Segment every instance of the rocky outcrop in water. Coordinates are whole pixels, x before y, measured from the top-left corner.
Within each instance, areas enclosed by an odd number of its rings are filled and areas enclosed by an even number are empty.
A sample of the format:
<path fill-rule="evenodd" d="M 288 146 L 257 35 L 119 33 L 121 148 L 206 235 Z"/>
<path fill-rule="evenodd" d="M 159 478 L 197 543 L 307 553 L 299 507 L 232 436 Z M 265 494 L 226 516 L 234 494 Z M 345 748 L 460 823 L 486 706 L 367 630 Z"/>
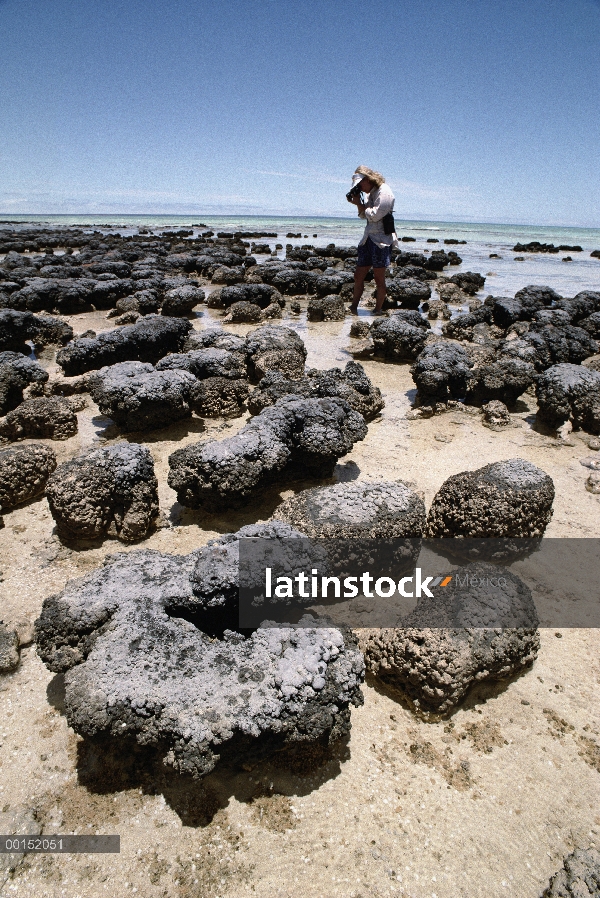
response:
<path fill-rule="evenodd" d="M 420 405 L 428 405 L 434 403 L 444 403 L 451 399 L 463 399 L 466 393 L 472 364 L 464 348 L 456 344 L 444 342 L 438 342 L 425 347 L 410 370 L 414 382 L 417 387 L 418 401 Z"/>
<path fill-rule="evenodd" d="M 337 321 L 345 319 L 345 308 L 343 299 L 339 295 L 332 294 L 317 298 L 317 297 L 309 299 L 307 310 L 307 319 L 310 321 Z"/>
<path fill-rule="evenodd" d="M 154 363 L 167 354 L 180 351 L 191 328 L 190 322 L 184 319 L 150 315 L 139 320 L 136 324 L 116 330 L 105 332 L 94 338 L 79 338 L 72 341 L 57 354 L 57 361 L 67 376 L 79 375 L 91 370 L 126 361 L 136 361 Z"/>
<path fill-rule="evenodd" d="M 25 345 L 29 340 L 37 346 L 42 346 L 52 344 L 61 345 L 67 343 L 73 336 L 73 330 L 71 326 L 57 318 L 49 316 L 41 316 L 35 315 L 30 312 L 21 312 L 10 309 L 0 309 L 0 351 L 22 351 L 29 355 L 30 347 Z"/>

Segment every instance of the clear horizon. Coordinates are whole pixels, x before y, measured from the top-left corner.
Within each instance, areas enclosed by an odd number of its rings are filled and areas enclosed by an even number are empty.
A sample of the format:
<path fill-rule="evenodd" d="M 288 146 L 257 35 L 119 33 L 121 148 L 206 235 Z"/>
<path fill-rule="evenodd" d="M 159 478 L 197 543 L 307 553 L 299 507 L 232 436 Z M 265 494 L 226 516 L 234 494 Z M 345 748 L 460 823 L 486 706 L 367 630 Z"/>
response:
<path fill-rule="evenodd" d="M 600 228 L 600 173 L 596 162 L 600 143 L 600 0 L 441 0 L 434 13 L 428 0 L 303 1 L 235 0 L 219 6 L 202 0 L 128 1 L 0 0 L 3 59 L 0 78 L 4 125 L 0 137 L 0 215 L 224 215 L 345 217 L 345 195 L 354 167 L 362 162 L 382 171 L 396 194 L 396 214 L 402 219 L 542 226 Z"/>

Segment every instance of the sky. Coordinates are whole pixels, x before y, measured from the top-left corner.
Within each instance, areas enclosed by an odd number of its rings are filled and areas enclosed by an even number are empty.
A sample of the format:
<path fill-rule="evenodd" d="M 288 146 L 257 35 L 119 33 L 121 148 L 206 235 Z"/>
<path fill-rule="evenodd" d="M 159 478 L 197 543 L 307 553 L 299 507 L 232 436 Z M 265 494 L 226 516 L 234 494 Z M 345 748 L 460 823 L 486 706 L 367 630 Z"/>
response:
<path fill-rule="evenodd" d="M 0 0 L 0 214 L 68 213 L 349 215 L 345 196 L 354 167 L 362 163 L 382 172 L 395 193 L 397 217 L 600 227 L 600 0 L 239 0 Z"/>

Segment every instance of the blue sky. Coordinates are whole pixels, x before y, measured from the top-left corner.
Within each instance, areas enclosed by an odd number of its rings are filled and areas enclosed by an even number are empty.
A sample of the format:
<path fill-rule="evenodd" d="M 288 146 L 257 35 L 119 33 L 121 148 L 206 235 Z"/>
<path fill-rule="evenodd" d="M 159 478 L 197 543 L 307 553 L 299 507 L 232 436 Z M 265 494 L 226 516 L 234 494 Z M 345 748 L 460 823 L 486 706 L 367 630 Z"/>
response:
<path fill-rule="evenodd" d="M 228 0 L 0 0 L 1 63 L 0 68 L 0 214 L 32 213 L 349 214 L 344 194 L 355 166 L 362 163 L 381 170 L 394 189 L 399 217 L 600 226 L 600 0 Z"/>

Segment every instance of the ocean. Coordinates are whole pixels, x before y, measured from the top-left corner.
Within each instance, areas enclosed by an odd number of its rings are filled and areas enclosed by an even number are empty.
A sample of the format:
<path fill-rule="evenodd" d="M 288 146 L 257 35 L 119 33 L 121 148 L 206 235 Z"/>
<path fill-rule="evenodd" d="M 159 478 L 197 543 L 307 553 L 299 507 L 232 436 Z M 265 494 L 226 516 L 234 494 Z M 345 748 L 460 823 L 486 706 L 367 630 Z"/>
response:
<path fill-rule="evenodd" d="M 486 275 L 485 294 L 510 296 L 527 284 L 542 284 L 550 286 L 563 296 L 572 296 L 585 289 L 600 290 L 600 259 L 590 258 L 590 251 L 600 248 L 600 229 L 548 226 L 432 221 L 403 220 L 396 218 L 396 229 L 399 237 L 413 237 L 415 242 L 405 243 L 405 248 L 421 252 L 443 247 L 445 239 L 465 240 L 466 244 L 448 247 L 458 252 L 463 261 L 459 267 L 452 267 L 447 273 L 470 270 Z M 72 226 L 132 234 L 143 228 L 152 231 L 193 227 L 195 232 L 206 227 L 214 231 L 267 231 L 277 233 L 278 237 L 266 241 L 273 251 L 276 243 L 299 245 L 306 242 L 322 247 L 332 242 L 344 246 L 358 244 L 365 224 L 357 218 L 272 216 L 126 215 L 0 215 L 0 232 L 5 227 L 26 228 L 33 225 Z M 532 241 L 562 245 L 580 245 L 584 251 L 552 255 L 540 254 L 518 254 L 512 251 L 515 244 Z M 303 235 L 298 239 L 285 238 L 289 232 Z M 517 255 L 523 255 L 524 261 L 514 261 Z M 440 244 L 428 243 L 428 239 L 437 239 Z M 573 261 L 562 261 L 569 254 Z M 490 259 L 492 252 L 501 258 Z"/>

